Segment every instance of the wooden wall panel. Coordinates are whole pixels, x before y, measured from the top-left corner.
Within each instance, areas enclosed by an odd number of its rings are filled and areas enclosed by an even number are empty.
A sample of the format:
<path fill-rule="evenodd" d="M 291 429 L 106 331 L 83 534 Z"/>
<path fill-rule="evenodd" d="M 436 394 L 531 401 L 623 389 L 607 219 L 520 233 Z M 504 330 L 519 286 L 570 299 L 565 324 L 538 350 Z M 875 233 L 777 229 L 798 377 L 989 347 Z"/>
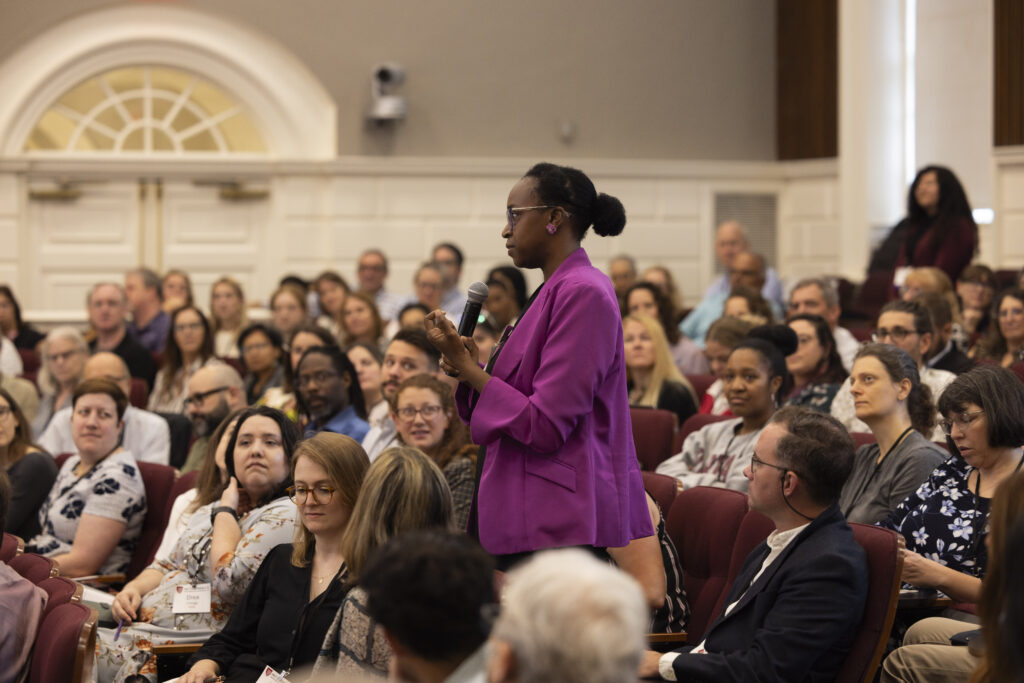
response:
<path fill-rule="evenodd" d="M 994 0 L 994 43 L 995 47 L 994 64 L 994 145 L 999 146 L 1024 145 L 1024 3 L 1020 0 Z"/>

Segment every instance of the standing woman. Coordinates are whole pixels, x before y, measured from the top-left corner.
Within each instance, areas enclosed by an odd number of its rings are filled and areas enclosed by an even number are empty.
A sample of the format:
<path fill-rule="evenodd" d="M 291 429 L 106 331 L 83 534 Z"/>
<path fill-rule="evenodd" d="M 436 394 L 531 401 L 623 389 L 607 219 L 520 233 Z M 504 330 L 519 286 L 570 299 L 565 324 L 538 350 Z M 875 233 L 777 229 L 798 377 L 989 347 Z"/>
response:
<path fill-rule="evenodd" d="M 509 254 L 517 267 L 542 269 L 544 281 L 510 332 L 504 334 L 485 368 L 478 367 L 476 344 L 469 338 L 461 338 L 440 309 L 430 313 L 424 322 L 432 343 L 444 354 L 443 368 L 461 381 L 457 394 L 460 416 L 469 423 L 473 442 L 481 445 L 477 495 L 469 526 L 486 550 L 497 556 L 499 568 L 507 568 L 533 552 L 551 547 L 577 545 L 600 549 L 623 546 L 634 539 L 653 535 L 630 426 L 619 302 L 606 275 L 592 266 L 580 243 L 591 224 L 599 236 L 619 235 L 625 225 L 625 211 L 617 198 L 597 193 L 590 179 L 578 170 L 541 162 L 514 185 L 508 197 L 505 226 L 501 233 Z"/>
<path fill-rule="evenodd" d="M 797 335 L 798 347 L 796 352 L 787 357 L 787 366 L 794 379 L 794 388 L 787 401 L 787 405 L 802 405 L 828 413 L 835 395 L 847 376 L 829 325 L 822 317 L 814 314 L 798 314 L 788 319 L 788 325 Z"/>
<path fill-rule="evenodd" d="M 905 233 L 896 262 L 896 268 L 934 266 L 945 272 L 955 282 L 960 274 L 973 258 L 978 246 L 978 228 L 972 216 L 972 211 L 964 190 L 956 176 L 947 168 L 939 166 L 928 166 L 918 171 L 908 194 L 908 215 L 895 230 L 904 229 Z"/>
<path fill-rule="evenodd" d="M 196 306 L 185 306 L 178 309 L 173 313 L 164 352 L 164 365 L 157 375 L 148 403 L 148 410 L 155 412 L 184 413 L 184 401 L 186 397 L 188 381 L 194 372 L 214 358 L 212 337 L 208 321 L 203 313 Z"/>
<path fill-rule="evenodd" d="M 33 434 L 42 435 L 54 413 L 70 405 L 72 392 L 81 379 L 85 363 L 89 355 L 88 346 L 81 334 L 74 328 L 66 326 L 53 329 L 48 333 L 41 346 L 42 365 L 36 382 L 41 395 L 38 412 L 32 424 Z"/>
<path fill-rule="evenodd" d="M 224 275 L 212 285 L 210 306 L 215 355 L 221 358 L 238 358 L 240 354 L 237 345 L 238 333 L 248 325 L 248 319 L 246 313 L 244 291 L 239 282 Z"/>

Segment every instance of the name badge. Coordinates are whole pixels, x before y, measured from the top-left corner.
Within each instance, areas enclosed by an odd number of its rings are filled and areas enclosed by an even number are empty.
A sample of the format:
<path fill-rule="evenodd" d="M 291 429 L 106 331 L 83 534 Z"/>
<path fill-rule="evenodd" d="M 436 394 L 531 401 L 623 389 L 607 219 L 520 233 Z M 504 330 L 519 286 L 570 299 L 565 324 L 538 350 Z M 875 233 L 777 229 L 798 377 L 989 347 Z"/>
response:
<path fill-rule="evenodd" d="M 286 672 L 278 672 L 269 666 L 265 666 L 262 675 L 257 679 L 256 683 L 289 683 L 288 679 L 284 677 Z"/>
<path fill-rule="evenodd" d="M 211 583 L 200 583 L 195 585 L 180 585 L 176 587 L 172 605 L 172 613 L 177 614 L 211 613 Z"/>

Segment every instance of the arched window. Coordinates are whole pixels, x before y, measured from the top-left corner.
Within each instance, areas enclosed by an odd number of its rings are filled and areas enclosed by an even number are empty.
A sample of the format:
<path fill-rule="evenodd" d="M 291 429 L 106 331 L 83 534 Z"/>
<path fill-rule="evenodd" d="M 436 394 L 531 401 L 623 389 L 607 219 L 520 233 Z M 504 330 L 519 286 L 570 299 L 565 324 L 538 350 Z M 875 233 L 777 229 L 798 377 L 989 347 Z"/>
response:
<path fill-rule="evenodd" d="M 223 89 L 196 75 L 179 69 L 157 66 L 131 66 L 107 71 L 84 80 L 62 94 L 37 121 L 23 148 L 23 152 L 48 152 L 79 153 L 83 152 L 138 153 L 144 155 L 178 155 L 194 153 L 235 154 L 239 153 L 266 154 L 267 148 L 263 136 L 243 106 Z"/>

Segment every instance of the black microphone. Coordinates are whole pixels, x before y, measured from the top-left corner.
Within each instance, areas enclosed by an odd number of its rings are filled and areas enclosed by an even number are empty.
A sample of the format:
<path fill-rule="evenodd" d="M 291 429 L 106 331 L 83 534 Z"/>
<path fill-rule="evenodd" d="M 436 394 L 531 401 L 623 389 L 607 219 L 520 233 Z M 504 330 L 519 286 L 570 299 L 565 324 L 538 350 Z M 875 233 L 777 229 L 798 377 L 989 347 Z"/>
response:
<path fill-rule="evenodd" d="M 467 299 L 458 328 L 458 333 L 460 337 L 472 337 L 484 302 L 487 298 L 489 294 L 489 288 L 482 282 L 476 282 L 469 286 L 467 294 Z"/>

